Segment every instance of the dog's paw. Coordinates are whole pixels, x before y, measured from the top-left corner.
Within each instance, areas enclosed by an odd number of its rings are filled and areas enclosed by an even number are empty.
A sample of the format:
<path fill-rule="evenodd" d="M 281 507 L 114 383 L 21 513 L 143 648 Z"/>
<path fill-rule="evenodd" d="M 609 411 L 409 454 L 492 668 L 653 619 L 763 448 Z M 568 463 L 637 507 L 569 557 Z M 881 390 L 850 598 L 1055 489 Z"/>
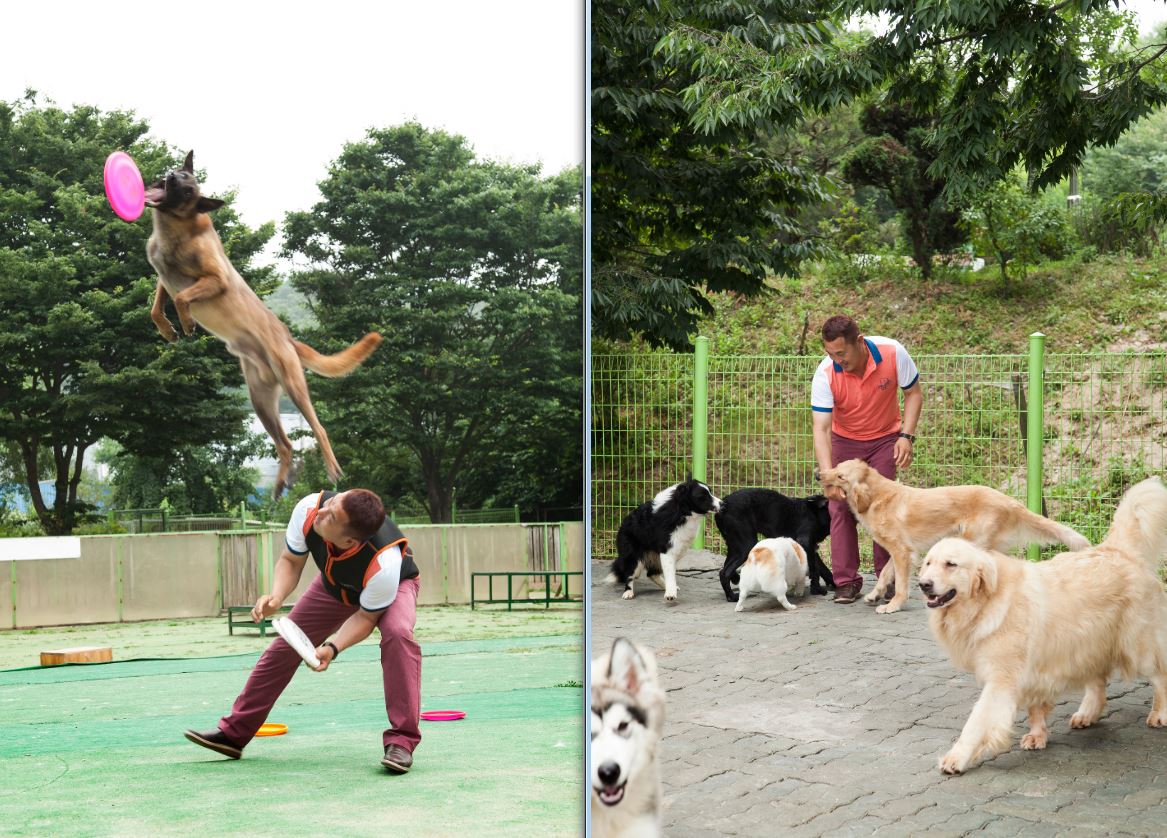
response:
<path fill-rule="evenodd" d="M 740 612 L 744 610 L 744 603 L 739 602 L 736 606 L 734 610 L 736 611 L 734 612 Z"/>
<path fill-rule="evenodd" d="M 1092 726 L 1098 721 L 1097 717 L 1091 717 L 1084 713 L 1077 712 L 1072 715 L 1070 722 L 1071 729 L 1084 729 Z M 1150 724 L 1150 718 L 1148 718 L 1148 724 Z"/>
<path fill-rule="evenodd" d="M 677 592 L 675 591 L 670 592 L 666 591 L 664 595 L 664 600 L 667 602 L 675 602 L 677 599 Z"/>
<path fill-rule="evenodd" d="M 1048 740 L 1048 733 L 1036 734 L 1028 733 L 1020 739 L 1020 748 L 1027 750 L 1040 750 L 1046 748 Z"/>
<path fill-rule="evenodd" d="M 888 614 L 895 613 L 901 610 L 901 604 L 894 601 L 881 605 L 876 608 L 876 613 L 881 614 Z"/>
<path fill-rule="evenodd" d="M 1167 710 L 1160 710 L 1158 711 L 1152 710 L 1145 721 L 1148 727 L 1158 728 L 1167 726 Z"/>
<path fill-rule="evenodd" d="M 882 601 L 882 592 L 880 589 L 876 588 L 863 597 L 864 602 L 868 604 L 873 604 Z"/>
<path fill-rule="evenodd" d="M 963 773 L 967 766 L 967 761 L 954 751 L 950 751 L 949 753 L 941 757 L 939 761 L 938 766 L 941 772 L 947 775 L 953 775 Z"/>
<path fill-rule="evenodd" d="M 622 595 L 622 599 L 629 600 L 633 599 L 635 596 L 634 591 L 630 590 L 625 590 Z"/>

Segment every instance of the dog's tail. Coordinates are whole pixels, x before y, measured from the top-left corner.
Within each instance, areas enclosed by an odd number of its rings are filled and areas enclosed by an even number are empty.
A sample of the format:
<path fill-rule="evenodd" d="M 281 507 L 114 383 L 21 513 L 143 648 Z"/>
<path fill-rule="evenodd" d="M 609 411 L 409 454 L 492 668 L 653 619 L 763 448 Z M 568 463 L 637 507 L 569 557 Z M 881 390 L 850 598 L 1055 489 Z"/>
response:
<path fill-rule="evenodd" d="M 1167 488 L 1157 476 L 1142 481 L 1129 489 L 1119 502 L 1111 527 L 1102 545 L 1117 549 L 1129 555 L 1142 557 L 1155 571 L 1167 552 Z"/>
<path fill-rule="evenodd" d="M 1023 544 L 1063 544 L 1071 550 L 1085 550 L 1091 543 L 1080 533 L 1066 525 L 1052 521 L 1048 518 L 1027 510 L 1021 518 L 1017 542 L 1019 546 Z"/>
<path fill-rule="evenodd" d="M 316 373 L 329 377 L 337 377 L 345 375 L 357 367 L 375 350 L 383 339 L 378 332 L 370 332 L 348 348 L 338 353 L 326 356 L 319 353 L 308 345 L 298 341 L 293 341 L 296 351 L 304 366 Z"/>

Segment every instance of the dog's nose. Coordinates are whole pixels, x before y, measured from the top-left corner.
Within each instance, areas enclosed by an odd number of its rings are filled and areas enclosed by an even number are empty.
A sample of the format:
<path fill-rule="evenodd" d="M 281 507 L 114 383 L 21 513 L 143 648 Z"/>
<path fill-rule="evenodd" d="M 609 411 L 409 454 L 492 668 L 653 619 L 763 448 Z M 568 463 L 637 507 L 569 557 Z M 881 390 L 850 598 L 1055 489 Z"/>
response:
<path fill-rule="evenodd" d="M 927 595 L 932 595 L 934 586 L 933 581 L 926 579 L 921 579 L 919 582 L 919 586 L 922 592 Z"/>
<path fill-rule="evenodd" d="M 598 776 L 602 783 L 606 785 L 614 785 L 620 777 L 620 767 L 615 761 L 609 761 L 600 765 L 597 771 Z"/>

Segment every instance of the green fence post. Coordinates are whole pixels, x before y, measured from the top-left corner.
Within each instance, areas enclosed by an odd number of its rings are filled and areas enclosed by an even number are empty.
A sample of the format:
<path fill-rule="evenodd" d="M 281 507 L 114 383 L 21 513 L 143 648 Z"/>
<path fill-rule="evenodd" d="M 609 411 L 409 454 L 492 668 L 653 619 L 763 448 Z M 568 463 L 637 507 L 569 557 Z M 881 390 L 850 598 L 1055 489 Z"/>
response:
<path fill-rule="evenodd" d="M 1029 352 L 1029 394 L 1027 410 L 1027 508 L 1037 514 L 1042 514 L 1043 448 L 1043 412 L 1044 334 L 1036 332 L 1030 335 Z M 1033 562 L 1039 558 L 1040 548 L 1035 544 L 1028 547 L 1027 556 Z"/>
<path fill-rule="evenodd" d="M 708 404 L 708 338 L 700 336 L 695 339 L 693 430 L 692 474 L 694 478 L 702 481 L 706 480 L 707 434 Z M 697 549 L 704 549 L 704 522 L 702 521 L 693 545 Z"/>

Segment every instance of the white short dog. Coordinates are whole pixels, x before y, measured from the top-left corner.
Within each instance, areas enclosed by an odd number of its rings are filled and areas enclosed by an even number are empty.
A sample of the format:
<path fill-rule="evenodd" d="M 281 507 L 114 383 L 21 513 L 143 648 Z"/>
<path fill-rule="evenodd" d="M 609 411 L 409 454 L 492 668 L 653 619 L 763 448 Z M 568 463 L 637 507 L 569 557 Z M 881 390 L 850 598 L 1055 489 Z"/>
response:
<path fill-rule="evenodd" d="M 742 611 L 747 595 L 751 592 L 768 593 L 775 597 L 781 606 L 788 610 L 795 610 L 796 606 L 790 603 L 787 597 L 788 591 L 797 596 L 804 595 L 809 584 L 808 559 L 803 547 L 790 538 L 780 537 L 759 541 L 752 550 L 740 570 L 739 596 L 735 611 Z"/>

